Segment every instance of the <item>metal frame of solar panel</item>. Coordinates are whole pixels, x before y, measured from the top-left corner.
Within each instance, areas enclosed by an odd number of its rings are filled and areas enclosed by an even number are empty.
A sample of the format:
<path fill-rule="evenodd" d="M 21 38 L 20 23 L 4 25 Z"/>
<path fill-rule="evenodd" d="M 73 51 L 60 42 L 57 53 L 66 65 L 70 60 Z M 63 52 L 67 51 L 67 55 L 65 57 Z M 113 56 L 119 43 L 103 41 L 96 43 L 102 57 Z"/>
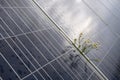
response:
<path fill-rule="evenodd" d="M 64 53 L 61 52 L 67 47 L 65 46 L 70 46 L 70 43 L 60 34 L 58 29 L 53 26 L 55 26 L 34 3 L 30 0 L 0 0 L 0 75 L 1 79 L 6 80 L 88 80 L 86 79 L 95 80 L 100 80 L 99 76 L 94 71 L 83 57 L 81 55 L 80 58 L 81 58 L 80 63 L 77 68 L 72 68 L 63 60 L 68 58 L 69 54 L 73 54 L 72 50 L 71 49 Z M 87 64 L 86 69 L 87 67 L 88 72 L 85 72 L 84 67 L 85 62 Z M 75 53 L 79 53 L 78 51 Z"/>

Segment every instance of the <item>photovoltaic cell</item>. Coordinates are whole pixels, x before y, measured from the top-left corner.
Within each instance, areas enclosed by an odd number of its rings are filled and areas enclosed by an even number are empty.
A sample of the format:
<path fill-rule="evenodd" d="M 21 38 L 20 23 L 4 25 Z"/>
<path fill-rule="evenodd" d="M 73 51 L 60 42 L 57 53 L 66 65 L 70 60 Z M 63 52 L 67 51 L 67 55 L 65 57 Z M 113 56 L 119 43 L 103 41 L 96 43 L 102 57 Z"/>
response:
<path fill-rule="evenodd" d="M 36 5 L 32 0 L 0 0 L 0 77 L 4 80 L 87 80 L 89 77 L 93 80 L 98 80 L 102 79 L 98 77 L 98 76 L 83 57 L 80 54 L 79 57 L 73 58 L 75 57 L 74 53 L 79 54 L 79 53 L 67 40 L 59 31 L 56 27 L 53 22 L 51 22 L 48 18 Z M 76 52 L 73 51 L 76 50 Z M 75 62 L 79 61 L 78 62 L 78 63 Z"/>

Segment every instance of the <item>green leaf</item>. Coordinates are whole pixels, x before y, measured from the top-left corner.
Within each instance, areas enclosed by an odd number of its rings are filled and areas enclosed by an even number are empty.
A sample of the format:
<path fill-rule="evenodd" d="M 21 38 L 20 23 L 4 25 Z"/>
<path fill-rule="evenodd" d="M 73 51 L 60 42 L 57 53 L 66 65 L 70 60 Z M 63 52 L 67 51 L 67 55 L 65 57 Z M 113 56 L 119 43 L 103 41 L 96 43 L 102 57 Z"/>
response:
<path fill-rule="evenodd" d="M 77 40 L 78 39 L 74 39 L 74 44 L 76 44 Z"/>

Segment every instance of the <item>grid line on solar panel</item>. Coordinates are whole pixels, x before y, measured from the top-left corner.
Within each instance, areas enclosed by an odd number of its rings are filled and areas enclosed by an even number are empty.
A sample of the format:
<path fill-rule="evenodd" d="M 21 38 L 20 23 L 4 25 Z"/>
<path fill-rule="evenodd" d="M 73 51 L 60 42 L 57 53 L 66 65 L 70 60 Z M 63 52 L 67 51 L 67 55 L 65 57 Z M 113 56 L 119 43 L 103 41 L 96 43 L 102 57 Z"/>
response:
<path fill-rule="evenodd" d="M 29 59 L 20 48 L 14 41 L 14 40 L 11 39 L 13 42 L 20 50 L 25 57 L 32 65 L 35 69 L 37 68 L 31 63 L 31 61 Z M 8 34 L 7 31 L 6 33 Z M 39 74 L 41 75 L 40 72 Z"/>

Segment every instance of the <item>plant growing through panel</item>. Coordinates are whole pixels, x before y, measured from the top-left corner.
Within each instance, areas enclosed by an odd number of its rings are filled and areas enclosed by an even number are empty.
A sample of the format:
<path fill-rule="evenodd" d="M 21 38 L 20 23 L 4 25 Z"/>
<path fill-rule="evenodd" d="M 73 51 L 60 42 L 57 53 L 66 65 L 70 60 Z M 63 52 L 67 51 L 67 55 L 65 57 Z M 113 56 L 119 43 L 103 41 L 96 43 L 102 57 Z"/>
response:
<path fill-rule="evenodd" d="M 77 48 L 84 54 L 82 55 L 86 55 L 90 53 L 89 52 L 93 50 L 97 50 L 99 48 L 100 44 L 98 42 L 94 42 L 89 39 L 86 39 L 83 34 L 84 33 L 80 33 L 78 38 L 75 38 L 73 41 L 73 43 L 76 47 Z M 75 49 L 71 46 L 67 46 L 65 50 L 62 52 L 64 53 L 68 52 L 69 53 L 67 57 L 65 58 L 64 59 L 65 62 L 72 68 L 77 68 L 78 65 L 82 60 L 78 51 L 75 51 L 78 49 Z M 86 62 L 82 65 L 84 65 L 84 71 L 87 72 L 87 67 L 86 69 L 87 63 Z M 95 59 L 89 59 L 92 61 L 99 62 L 99 59 L 93 58 Z"/>
<path fill-rule="evenodd" d="M 94 42 L 89 39 L 84 38 L 83 33 L 80 33 L 78 38 L 75 38 L 73 42 L 74 44 L 75 45 L 76 45 L 78 49 L 80 49 L 83 54 L 87 55 L 90 51 L 95 49 L 96 51 L 100 45 L 98 42 Z"/>

